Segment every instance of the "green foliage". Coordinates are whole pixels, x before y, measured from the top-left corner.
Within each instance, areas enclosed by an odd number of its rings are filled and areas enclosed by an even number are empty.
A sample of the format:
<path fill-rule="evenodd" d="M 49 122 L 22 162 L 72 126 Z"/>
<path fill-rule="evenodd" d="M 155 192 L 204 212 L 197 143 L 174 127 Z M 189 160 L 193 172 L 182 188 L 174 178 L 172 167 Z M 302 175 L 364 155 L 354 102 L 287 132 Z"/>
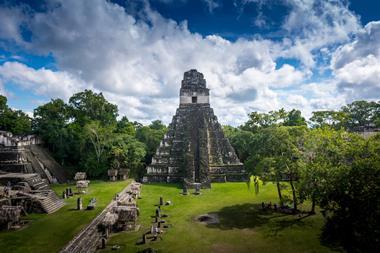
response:
<path fill-rule="evenodd" d="M 346 114 L 348 119 L 346 124 L 346 128 L 353 131 L 357 130 L 361 130 L 361 128 L 368 128 L 373 127 L 372 125 L 380 116 L 380 102 L 379 102 L 356 101 L 346 106 L 343 106 L 341 110 Z"/>
<path fill-rule="evenodd" d="M 295 190 L 294 182 L 299 180 L 299 171 L 303 164 L 301 159 L 301 153 L 300 149 L 307 129 L 306 127 L 289 127 L 281 126 L 279 127 L 270 127 L 262 129 L 257 132 L 251 144 L 251 150 L 252 152 L 246 164 L 251 167 L 252 174 L 256 175 L 260 175 L 263 180 L 276 182 L 278 189 L 279 201 L 283 204 L 283 196 L 281 192 L 281 187 L 280 183 L 284 181 L 289 182 L 291 187 L 294 209 L 297 210 L 296 188 Z"/>
<path fill-rule="evenodd" d="M 4 96 L 0 95 L 0 113 L 3 114 L 5 110 L 9 109 L 8 108 L 7 103 L 7 98 Z"/>
<path fill-rule="evenodd" d="M 315 111 L 310 119 L 311 123 L 314 128 L 329 127 L 338 130 L 342 128 L 346 125 L 347 117 L 347 116 L 344 112 L 326 111 Z"/>
<path fill-rule="evenodd" d="M 70 114 L 75 120 L 83 126 L 90 121 L 98 121 L 102 124 L 105 125 L 116 124 L 116 118 L 118 115 L 118 110 L 117 106 L 108 102 L 104 97 L 102 93 L 97 94 L 90 90 L 86 90 L 75 94 L 69 99 L 69 104 Z"/>
<path fill-rule="evenodd" d="M 28 134 L 31 133 L 32 128 L 31 127 L 31 120 L 29 116 L 25 113 L 20 110 L 14 110 L 8 107 L 7 102 L 7 98 L 4 96 L 0 95 L 0 130 L 12 132 L 13 134 L 18 135 Z"/>
<path fill-rule="evenodd" d="M 294 109 L 288 112 L 283 109 L 276 111 L 271 111 L 267 113 L 263 113 L 253 112 L 248 115 L 249 118 L 247 122 L 240 127 L 242 129 L 247 131 L 256 132 L 263 128 L 271 127 L 276 126 L 306 126 L 306 120 L 302 116 L 300 111 Z"/>
<path fill-rule="evenodd" d="M 380 225 L 378 201 L 380 197 L 380 134 L 369 139 L 363 139 L 354 135 L 346 135 L 335 155 L 331 156 L 332 165 L 327 172 L 328 176 L 329 187 L 324 187 L 323 194 L 320 195 L 320 205 L 326 212 L 327 221 L 323 235 L 326 240 L 340 243 L 350 252 L 379 252 Z"/>
<path fill-rule="evenodd" d="M 295 109 L 288 111 L 282 109 L 265 113 L 251 112 L 247 122 L 238 128 L 223 126 L 225 135 L 230 141 L 247 170 L 253 175 L 259 176 L 264 183 L 270 181 L 274 182 L 280 203 L 292 203 L 295 211 L 302 202 L 311 201 L 311 213 L 316 212 L 316 206 L 322 208 L 326 221 L 323 238 L 337 242 L 350 251 L 379 251 L 379 213 L 378 200 L 380 196 L 380 135 L 365 139 L 352 132 L 380 127 L 380 102 L 357 101 L 343 107 L 338 111 L 315 111 L 310 119 L 312 129 L 308 128 L 306 122 L 300 111 Z M 85 171 L 92 177 L 104 177 L 110 168 L 120 169 L 129 168 L 132 176 L 141 177 L 144 173 L 144 166 L 149 164 L 167 129 L 161 121 L 155 120 L 147 127 L 137 122 L 130 122 L 126 116 L 117 121 L 118 111 L 117 106 L 107 101 L 101 93 L 98 94 L 88 90 L 72 95 L 67 105 L 62 99 L 54 99 L 34 110 L 33 130 L 42 137 L 49 148 L 60 163 L 79 171 Z M 0 129 L 19 134 L 31 132 L 31 120 L 24 112 L 10 109 L 4 96 L 0 96 Z M 259 192 L 259 181 L 256 177 L 255 192 Z"/>
<path fill-rule="evenodd" d="M 319 111 L 313 112 L 313 116 L 309 119 L 314 127 L 331 127 L 335 129 L 343 128 L 349 131 L 362 131 L 368 129 L 372 129 L 380 126 L 380 102 L 356 101 L 352 103 L 342 107 L 339 111 Z"/>
<path fill-rule="evenodd" d="M 35 109 L 33 125 L 35 132 L 41 136 L 58 161 L 63 165 L 73 168 L 74 171 L 86 171 L 90 177 L 106 177 L 108 169 L 116 167 L 130 170 L 132 176 L 140 177 L 143 175 L 145 162 L 150 159 L 158 145 L 166 130 L 166 128 L 161 121 L 153 121 L 151 125 L 146 128 L 137 122 L 130 122 L 127 117 L 123 117 L 119 120 L 116 119 L 118 112 L 117 106 L 108 102 L 101 93 L 98 94 L 88 90 L 72 95 L 67 105 L 62 99 L 56 99 Z M 140 141 L 136 138 L 139 138 L 145 142 Z"/>
<path fill-rule="evenodd" d="M 129 121 L 127 117 L 125 116 L 123 116 L 118 122 L 117 120 L 117 125 L 116 132 L 119 133 L 126 134 L 132 136 L 134 136 L 136 133 L 136 127 L 134 123 Z"/>
<path fill-rule="evenodd" d="M 146 154 L 145 145 L 137 140 L 134 136 L 124 135 L 113 143 L 111 147 L 111 156 L 112 164 L 117 166 L 119 168 L 129 168 L 131 171 L 131 175 L 139 178 L 143 176 L 144 168 L 144 159 Z"/>
<path fill-rule="evenodd" d="M 302 117 L 301 112 L 301 111 L 293 109 L 294 110 L 289 111 L 287 114 L 283 124 L 285 126 L 307 126 L 306 121 L 304 117 Z"/>
<path fill-rule="evenodd" d="M 69 118 L 68 112 L 68 108 L 64 101 L 60 99 L 54 99 L 49 102 L 36 108 L 34 111 L 33 127 L 35 132 L 48 144 L 48 148 L 55 154 L 55 158 L 63 164 L 66 157 L 66 153 L 70 146 L 68 146 L 68 132 L 65 126 L 67 125 Z"/>
<path fill-rule="evenodd" d="M 295 210 L 298 204 L 307 201 L 311 201 L 311 213 L 316 213 L 316 206 L 321 206 L 326 219 L 323 235 L 323 239 L 335 242 L 352 252 L 379 252 L 379 225 L 378 200 L 380 196 L 380 135 L 365 139 L 354 132 L 373 129 L 379 126 L 379 102 L 356 101 L 346 106 L 342 107 L 340 111 L 324 111 L 314 112 L 310 120 L 312 124 L 312 129 L 308 129 L 305 120 L 297 109 L 287 112 L 283 110 L 266 113 L 251 113 L 247 122 L 238 128 L 224 127 L 226 136 L 230 138 L 231 143 L 244 162 L 246 169 L 253 175 L 259 175 L 262 180 L 274 182 L 277 188 L 280 203 L 292 202 Z M 289 191 L 284 189 L 287 185 L 292 197 L 285 195 Z"/>
<path fill-rule="evenodd" d="M 167 130 L 166 126 L 161 123 L 161 121 L 154 121 L 148 126 L 143 126 L 138 128 L 136 132 L 136 137 L 140 142 L 144 143 L 146 147 L 146 151 L 145 162 L 146 164 L 150 164 L 152 158 L 164 135 L 167 131 Z"/>
<path fill-rule="evenodd" d="M 239 128 L 235 128 L 230 126 L 223 126 L 223 131 L 225 135 L 229 140 L 231 144 L 234 148 L 240 160 L 240 161 L 244 163 L 246 161 L 250 154 L 250 148 L 251 142 L 252 142 L 255 135 L 252 132 L 243 130 Z"/>

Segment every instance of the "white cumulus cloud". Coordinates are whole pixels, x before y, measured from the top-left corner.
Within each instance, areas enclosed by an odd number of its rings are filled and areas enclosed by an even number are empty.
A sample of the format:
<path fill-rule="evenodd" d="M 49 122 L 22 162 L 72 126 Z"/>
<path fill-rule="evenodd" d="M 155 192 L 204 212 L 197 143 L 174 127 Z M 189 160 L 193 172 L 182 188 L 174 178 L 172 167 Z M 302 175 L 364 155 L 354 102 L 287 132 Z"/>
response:
<path fill-rule="evenodd" d="M 330 106 L 334 108 L 344 102 L 344 94 L 352 96 L 354 88 L 366 79 L 368 85 L 378 73 L 376 69 L 366 69 L 368 78 L 361 76 L 346 76 L 371 64 L 378 64 L 378 47 L 372 45 L 367 54 L 354 55 L 355 48 L 368 37 L 378 36 L 375 24 L 369 25 L 362 31 L 357 17 L 345 5 L 338 1 L 283 0 L 291 9 L 283 24 L 284 39 L 279 41 L 258 37 L 229 41 L 217 35 L 205 36 L 189 31 L 186 20 L 179 23 L 163 17 L 147 5 L 140 13 L 130 13 L 121 6 L 105 0 L 49 0 L 47 6 L 48 10 L 44 12 L 31 12 L 27 10 L 4 7 L 0 9 L 0 20 L 7 26 L 0 28 L 0 39 L 14 42 L 18 46 L 34 54 L 52 55 L 58 70 L 41 68 L 37 69 L 20 62 L 6 62 L 0 65 L 0 81 L 13 83 L 38 94 L 47 96 L 68 98 L 73 92 L 86 88 L 103 92 L 107 99 L 118 104 L 121 114 L 126 114 L 129 118 L 146 123 L 157 118 L 169 123 L 178 105 L 178 95 L 183 72 L 195 68 L 204 74 L 211 92 L 211 103 L 221 122 L 236 125 L 245 121 L 248 113 L 253 110 L 267 111 L 282 108 L 298 107 L 309 114 L 313 109 Z M 336 79 L 323 83 L 309 83 L 319 53 L 328 59 L 333 55 L 333 72 Z M 278 65 L 277 61 L 280 57 L 299 60 L 301 66 L 286 64 Z M 376 94 L 378 85 L 357 94 L 356 98 L 366 97 L 369 92 Z M 20 30 L 21 23 L 31 33 L 30 39 L 24 39 Z M 335 53 L 332 46 L 338 43 L 345 44 Z M 351 52 L 352 57 L 344 60 L 338 55 L 346 55 Z M 351 35 L 358 32 L 357 38 L 352 42 Z M 342 65 L 337 62 L 348 62 Z"/>

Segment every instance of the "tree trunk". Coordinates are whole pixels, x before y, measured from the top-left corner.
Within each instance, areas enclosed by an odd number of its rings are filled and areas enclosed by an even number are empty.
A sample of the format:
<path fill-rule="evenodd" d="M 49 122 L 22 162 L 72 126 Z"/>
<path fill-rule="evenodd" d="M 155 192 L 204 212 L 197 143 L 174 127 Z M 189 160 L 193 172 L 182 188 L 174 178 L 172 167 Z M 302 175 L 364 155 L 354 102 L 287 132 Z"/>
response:
<path fill-rule="evenodd" d="M 296 212 L 297 210 L 297 200 L 296 195 L 295 188 L 293 184 L 293 181 L 294 180 L 290 179 L 290 183 L 292 191 L 293 201 L 293 208 L 294 210 L 292 211 Z"/>
<path fill-rule="evenodd" d="M 277 189 L 280 202 L 280 206 L 283 206 L 283 201 L 281 192 L 280 183 L 281 182 L 277 181 Z"/>
<path fill-rule="evenodd" d="M 310 213 L 313 214 L 315 214 L 315 208 L 316 202 L 314 194 L 312 194 L 312 204 Z"/>

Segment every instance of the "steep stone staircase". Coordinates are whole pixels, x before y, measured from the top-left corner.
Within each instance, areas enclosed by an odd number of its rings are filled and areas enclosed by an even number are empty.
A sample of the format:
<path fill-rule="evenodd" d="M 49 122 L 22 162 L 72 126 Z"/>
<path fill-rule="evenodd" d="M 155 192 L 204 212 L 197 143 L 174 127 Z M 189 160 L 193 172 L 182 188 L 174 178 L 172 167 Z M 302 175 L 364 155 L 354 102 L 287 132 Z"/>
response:
<path fill-rule="evenodd" d="M 50 190 L 46 190 L 44 191 L 34 191 L 33 194 L 24 192 L 19 192 L 20 195 L 25 196 L 26 196 L 32 199 L 36 202 L 38 202 L 42 210 L 40 211 L 43 211 L 49 214 L 53 213 L 57 211 L 62 207 L 65 205 L 64 201 L 57 196 L 54 191 Z"/>
<path fill-rule="evenodd" d="M 41 206 L 44 210 L 45 212 L 49 214 L 53 213 L 57 211 L 62 207 L 63 207 L 65 203 L 64 202 L 63 200 L 58 198 L 58 197 L 53 191 L 49 191 L 46 197 L 42 198 L 40 201 Z"/>

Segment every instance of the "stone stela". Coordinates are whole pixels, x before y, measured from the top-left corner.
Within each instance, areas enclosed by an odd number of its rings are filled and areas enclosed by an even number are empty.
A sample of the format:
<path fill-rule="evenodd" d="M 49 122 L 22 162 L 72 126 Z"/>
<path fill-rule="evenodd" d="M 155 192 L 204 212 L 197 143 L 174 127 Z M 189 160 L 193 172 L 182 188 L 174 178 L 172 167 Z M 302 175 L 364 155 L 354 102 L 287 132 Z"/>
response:
<path fill-rule="evenodd" d="M 211 182 L 244 181 L 248 180 L 248 175 L 245 171 L 243 165 L 239 160 L 233 148 L 225 136 L 219 123 L 210 105 L 209 89 L 206 86 L 206 81 L 201 73 L 194 69 L 185 72 L 180 91 L 180 104 L 168 128 L 168 132 L 165 135 L 152 159 L 152 163 L 147 168 L 147 173 L 143 180 L 147 182 L 183 182 L 187 187 L 194 188 L 195 183 L 200 183 L 202 188 L 209 188 Z"/>

